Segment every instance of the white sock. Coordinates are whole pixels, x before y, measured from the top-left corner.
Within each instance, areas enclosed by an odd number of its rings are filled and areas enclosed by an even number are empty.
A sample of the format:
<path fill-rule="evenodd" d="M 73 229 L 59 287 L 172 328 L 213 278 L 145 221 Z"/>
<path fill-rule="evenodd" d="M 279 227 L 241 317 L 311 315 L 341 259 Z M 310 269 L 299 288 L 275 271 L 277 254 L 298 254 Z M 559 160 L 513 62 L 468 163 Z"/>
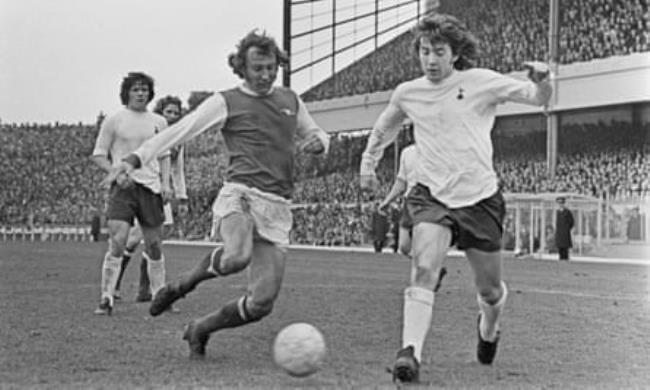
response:
<path fill-rule="evenodd" d="M 434 292 L 425 288 L 415 286 L 411 286 L 405 289 L 404 294 L 403 328 L 402 337 L 402 346 L 406 347 L 410 345 L 414 346 L 414 354 L 419 363 L 421 360 L 422 348 L 431 324 L 434 300 Z"/>
<path fill-rule="evenodd" d="M 502 290 L 502 295 L 498 302 L 493 305 L 489 304 L 483 300 L 481 296 L 477 294 L 477 299 L 480 311 L 482 315 L 479 327 L 483 340 L 491 342 L 496 338 L 499 327 L 498 320 L 504 305 L 507 298 L 508 292 L 506 284 L 502 280 L 501 284 Z"/>
<path fill-rule="evenodd" d="M 146 252 L 143 252 L 142 255 L 147 261 L 147 270 L 149 275 L 150 281 L 151 291 L 152 295 L 155 295 L 157 291 L 163 287 L 165 283 L 166 278 L 165 271 L 165 260 L 163 254 L 159 260 L 152 260 Z"/>
<path fill-rule="evenodd" d="M 101 298 L 109 298 L 110 301 L 113 302 L 113 297 L 115 293 L 115 288 L 121 265 L 121 258 L 111 256 L 110 252 L 107 252 L 104 258 L 102 267 L 101 288 Z"/>

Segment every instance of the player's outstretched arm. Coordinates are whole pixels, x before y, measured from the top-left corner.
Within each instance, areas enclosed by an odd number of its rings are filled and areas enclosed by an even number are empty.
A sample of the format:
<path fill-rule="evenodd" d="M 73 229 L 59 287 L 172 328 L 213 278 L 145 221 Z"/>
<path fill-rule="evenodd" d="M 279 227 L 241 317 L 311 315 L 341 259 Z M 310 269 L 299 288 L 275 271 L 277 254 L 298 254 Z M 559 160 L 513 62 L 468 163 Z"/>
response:
<path fill-rule="evenodd" d="M 402 110 L 391 100 L 388 105 L 378 118 L 369 136 L 366 147 L 362 155 L 359 174 L 360 174 L 360 187 L 362 191 L 375 191 L 378 186 L 375 170 L 383 155 L 384 149 L 396 139 L 405 116 Z"/>
<path fill-rule="evenodd" d="M 154 158 L 164 153 L 174 146 L 188 141 L 209 129 L 221 129 L 227 117 L 227 105 L 221 93 L 215 93 L 198 106 L 197 109 L 184 117 L 178 122 L 144 142 L 137 150 L 124 159 L 134 167 L 138 168 Z"/>

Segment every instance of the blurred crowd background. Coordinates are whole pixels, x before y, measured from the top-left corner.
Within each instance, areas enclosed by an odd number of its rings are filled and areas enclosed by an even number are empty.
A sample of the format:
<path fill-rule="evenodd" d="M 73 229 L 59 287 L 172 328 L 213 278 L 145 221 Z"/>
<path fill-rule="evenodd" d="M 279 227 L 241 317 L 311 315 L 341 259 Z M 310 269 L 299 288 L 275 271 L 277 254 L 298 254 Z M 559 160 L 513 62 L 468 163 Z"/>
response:
<path fill-rule="evenodd" d="M 564 124 L 559 128 L 557 174 L 552 178 L 546 171 L 546 135 L 544 127 L 529 129 L 524 133 L 493 131 L 495 165 L 504 191 L 523 193 L 572 192 L 605 199 L 649 198 L 650 194 L 650 125 L 612 121 L 587 124 Z M 5 124 L 0 125 L 0 226 L 89 225 L 92 217 L 103 214 L 106 191 L 98 185 L 104 176 L 89 159 L 98 130 L 97 124 Z M 333 134 L 329 155 L 322 157 L 297 155 L 293 243 L 320 245 L 359 245 L 368 242 L 369 221 L 375 199 L 362 196 L 358 186 L 358 165 L 368 136 L 367 132 Z M 504 72 L 514 71 L 525 60 L 547 58 L 548 0 L 502 0 L 496 1 L 450 0 L 441 2 L 440 11 L 459 15 L 479 37 L 483 54 L 478 65 Z M 562 64 L 649 51 L 649 14 L 647 0 L 564 0 L 561 7 L 560 58 Z M 419 67 L 411 51 L 412 35 L 407 32 L 302 95 L 305 102 L 389 90 L 401 82 L 420 75 Z M 223 155 L 218 133 L 207 133 L 189 142 L 186 148 L 186 175 L 189 199 L 189 216 L 177 220 L 179 227 L 169 234 L 191 239 L 204 239 L 210 231 L 210 207 L 222 184 Z M 403 138 L 396 148 L 388 148 L 379 168 L 380 194 L 386 194 L 394 178 L 396 155 L 406 142 Z M 187 101 L 190 110 L 210 93 L 199 93 Z"/>

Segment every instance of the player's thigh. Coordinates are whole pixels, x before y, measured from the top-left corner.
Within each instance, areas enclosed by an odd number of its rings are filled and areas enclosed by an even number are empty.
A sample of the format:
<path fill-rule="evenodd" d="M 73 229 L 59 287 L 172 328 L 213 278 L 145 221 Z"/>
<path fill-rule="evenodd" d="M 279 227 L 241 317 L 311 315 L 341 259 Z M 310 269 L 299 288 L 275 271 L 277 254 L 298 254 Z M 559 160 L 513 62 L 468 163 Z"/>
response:
<path fill-rule="evenodd" d="M 283 281 L 286 258 L 286 250 L 274 244 L 264 240 L 254 240 L 252 258 L 248 268 L 248 285 L 251 298 L 255 304 L 260 305 L 270 304 L 277 298 Z"/>
<path fill-rule="evenodd" d="M 502 258 L 501 251 L 486 252 L 475 248 L 470 248 L 465 251 L 471 268 L 473 269 L 475 284 L 477 289 L 481 295 L 489 295 L 495 289 L 499 289 L 502 275 Z"/>
<path fill-rule="evenodd" d="M 241 212 L 233 212 L 221 218 L 219 225 L 219 235 L 223 242 L 222 264 L 230 262 L 241 263 L 250 261 L 253 251 L 253 244 L 254 224 L 252 218 L 248 214 Z"/>
<path fill-rule="evenodd" d="M 127 248 L 132 248 L 138 245 L 144 238 L 141 226 L 136 222 L 130 229 L 128 235 L 128 237 L 126 245 Z"/>
<path fill-rule="evenodd" d="M 131 227 L 130 223 L 120 220 L 115 219 L 107 221 L 107 225 L 109 234 L 109 250 L 113 256 L 121 256 L 122 253 L 125 247 L 130 227 Z"/>
<path fill-rule="evenodd" d="M 406 255 L 410 255 L 411 254 L 412 228 L 408 229 L 400 226 L 399 231 L 399 236 L 398 243 L 400 252 Z"/>
<path fill-rule="evenodd" d="M 141 229 L 143 239 L 146 247 L 149 247 L 153 245 L 161 246 L 162 229 L 162 225 L 159 226 L 149 227 L 142 226 Z"/>
<path fill-rule="evenodd" d="M 425 222 L 420 222 L 415 225 L 413 229 L 412 246 L 412 253 L 415 269 L 415 283 L 420 284 L 426 287 L 434 288 L 437 273 L 441 266 L 445 257 L 451 241 L 452 235 L 451 228 L 441 224 Z"/>

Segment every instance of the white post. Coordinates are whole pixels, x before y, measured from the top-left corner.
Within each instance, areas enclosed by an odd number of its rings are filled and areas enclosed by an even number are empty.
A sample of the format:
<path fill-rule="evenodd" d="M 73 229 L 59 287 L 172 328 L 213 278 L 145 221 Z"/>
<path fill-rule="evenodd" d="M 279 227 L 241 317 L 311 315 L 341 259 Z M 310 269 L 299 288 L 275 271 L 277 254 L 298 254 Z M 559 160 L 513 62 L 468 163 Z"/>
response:
<path fill-rule="evenodd" d="M 521 247 L 521 241 L 520 237 L 521 223 L 520 219 L 521 217 L 520 209 L 520 205 L 518 201 L 515 205 L 515 254 Z"/>
<path fill-rule="evenodd" d="M 610 240 L 610 223 L 611 219 L 610 210 L 611 205 L 609 192 L 606 192 L 605 195 L 605 238 L 608 243 Z"/>
<path fill-rule="evenodd" d="M 579 254 L 582 254 L 583 248 L 582 249 L 583 243 L 582 245 L 583 227 L 583 223 L 582 218 L 583 216 L 582 209 L 578 209 L 578 223 L 577 230 L 579 234 L 578 246 L 578 250 Z"/>
<path fill-rule="evenodd" d="M 529 241 L 528 245 L 529 249 L 529 254 L 532 256 L 534 253 L 534 239 L 535 233 L 534 229 L 535 225 L 534 203 L 531 203 L 530 206 L 529 227 Z"/>
<path fill-rule="evenodd" d="M 541 202 L 540 213 L 541 213 L 540 218 L 541 222 L 540 223 L 540 255 L 546 252 L 546 248 L 545 244 L 546 240 L 546 203 L 543 199 Z"/>
<path fill-rule="evenodd" d="M 597 231 L 596 243 L 597 247 L 601 247 L 602 243 L 602 227 L 603 229 L 602 222 L 602 212 L 603 204 L 602 197 L 598 197 L 597 210 L 597 226 L 596 233 Z"/>

